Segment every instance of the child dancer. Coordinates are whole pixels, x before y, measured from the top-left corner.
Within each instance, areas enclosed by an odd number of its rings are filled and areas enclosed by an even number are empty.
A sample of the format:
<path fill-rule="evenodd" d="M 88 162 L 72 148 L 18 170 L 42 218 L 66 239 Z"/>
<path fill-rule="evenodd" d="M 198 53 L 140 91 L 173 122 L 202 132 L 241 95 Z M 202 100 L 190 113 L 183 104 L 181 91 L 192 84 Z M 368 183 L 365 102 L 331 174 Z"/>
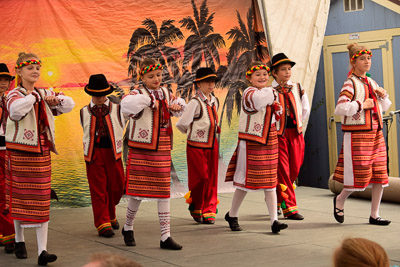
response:
<path fill-rule="evenodd" d="M 122 153 L 123 133 L 125 121 L 120 110 L 120 105 L 112 103 L 106 96 L 114 91 L 114 87 L 107 82 L 106 77 L 102 74 L 90 75 L 89 82 L 84 88 L 85 92 L 93 97 L 90 104 L 82 108 L 80 112 L 81 122 L 84 134 L 83 138 L 84 152 L 84 156 L 86 163 L 87 176 L 91 195 L 94 222 L 100 236 L 105 237 L 111 237 L 115 234 L 112 229 L 119 229 L 119 224 L 116 218 L 116 208 L 123 194 L 124 180 L 124 171 L 121 157 Z"/>
<path fill-rule="evenodd" d="M 6 182 L 5 167 L 5 156 L 6 154 L 5 137 L 6 124 L 8 115 L 6 104 L 5 92 L 9 89 L 11 81 L 14 77 L 10 73 L 8 68 L 6 64 L 0 62 L 0 233 L 3 237 L 4 248 L 6 253 L 14 253 L 14 242 L 15 236 L 14 225 L 9 213 L 3 214 L 6 209 L 6 190 L 5 186 Z"/>
<path fill-rule="evenodd" d="M 277 216 L 277 198 L 276 193 L 277 177 L 278 155 L 278 142 L 276 132 L 274 110 L 278 108 L 278 105 L 274 103 L 275 96 L 272 88 L 267 86 L 269 75 L 269 68 L 264 64 L 260 62 L 254 62 L 247 68 L 246 77 L 251 85 L 243 92 L 242 101 L 242 107 L 239 120 L 239 142 L 228 167 L 226 181 L 232 181 L 236 189 L 233 196 L 231 210 L 225 214 L 225 219 L 229 224 L 232 231 L 241 231 L 238 221 L 238 211 L 241 204 L 248 191 L 263 190 L 265 195 L 265 200 L 269 211 L 271 223 L 271 229 L 273 233 L 277 233 L 288 227 L 287 224 L 279 222 Z"/>
<path fill-rule="evenodd" d="M 371 215 L 370 213 L 369 223 L 376 225 L 388 225 L 391 221 L 383 219 L 379 216 L 379 209 L 384 187 L 388 186 L 387 159 L 387 153 L 384 139 L 382 131 L 382 112 L 389 109 L 391 102 L 385 90 L 378 85 L 374 80 L 367 76 L 367 72 L 371 66 L 371 62 L 372 52 L 363 46 L 354 43 L 348 45 L 349 54 L 351 69 L 348 77 L 344 83 L 335 110 L 335 115 L 342 115 L 342 131 L 344 132 L 342 148 L 334 174 L 333 179 L 344 184 L 344 188 L 339 195 L 334 197 L 334 217 L 340 223 L 344 223 L 344 208 L 345 200 L 355 191 L 363 191 L 367 187 L 372 187 Z"/>
<path fill-rule="evenodd" d="M 276 123 L 279 147 L 278 174 L 277 197 L 278 195 L 278 210 L 281 206 L 284 215 L 287 219 L 298 220 L 303 220 L 304 218 L 298 211 L 293 182 L 297 179 L 304 157 L 304 151 L 305 145 L 302 130 L 302 126 L 303 122 L 307 117 L 310 111 L 310 108 L 307 95 L 299 83 L 294 83 L 290 80 L 291 74 L 291 69 L 296 63 L 287 58 L 286 54 L 280 53 L 272 57 L 271 66 L 272 73 L 275 79 L 271 85 L 278 93 L 278 100 L 282 108 L 282 116 Z"/>
<path fill-rule="evenodd" d="M 7 121 L 6 141 L 7 153 L 6 159 L 7 167 L 7 182 L 10 189 L 7 196 L 7 203 L 11 216 L 14 220 L 15 232 L 15 254 L 17 258 L 23 259 L 27 258 L 24 236 L 24 228 L 36 228 L 38 248 L 38 264 L 43 265 L 56 260 L 57 256 L 46 252 L 50 207 L 51 171 L 51 162 L 50 151 L 57 153 L 54 141 L 54 116 L 71 111 L 75 103 L 71 98 L 49 90 L 36 88 L 35 84 L 40 77 L 41 61 L 35 54 L 21 52 L 16 63 L 16 72 L 20 82 L 17 87 L 9 92 L 7 99 L 7 106 L 9 113 L 9 117 Z"/>
<path fill-rule="evenodd" d="M 126 222 L 122 230 L 126 246 L 135 246 L 133 223 L 142 199 L 156 199 L 158 203 L 158 213 L 161 231 L 160 247 L 164 249 L 180 250 L 182 246 L 176 243 L 170 236 L 170 175 L 171 157 L 172 127 L 170 119 L 170 112 L 176 116 L 180 116 L 185 104 L 184 99 L 176 99 L 165 87 L 160 87 L 162 78 L 162 67 L 160 63 L 148 57 L 141 62 L 139 75 L 144 85 L 137 90 L 134 90 L 122 100 L 121 105 L 122 112 L 130 117 L 129 136 L 129 154 L 127 168 L 126 194 L 131 197 L 128 204 Z"/>
<path fill-rule="evenodd" d="M 187 155 L 188 177 L 188 184 L 191 202 L 189 208 L 191 215 L 196 222 L 207 224 L 214 224 L 217 207 L 218 165 L 218 150 L 217 133 L 219 133 L 217 109 L 218 110 L 218 99 L 212 95 L 217 77 L 211 68 L 199 68 L 196 73 L 195 83 L 197 87 L 196 95 L 191 99 L 176 126 L 182 133 L 187 133 Z"/>

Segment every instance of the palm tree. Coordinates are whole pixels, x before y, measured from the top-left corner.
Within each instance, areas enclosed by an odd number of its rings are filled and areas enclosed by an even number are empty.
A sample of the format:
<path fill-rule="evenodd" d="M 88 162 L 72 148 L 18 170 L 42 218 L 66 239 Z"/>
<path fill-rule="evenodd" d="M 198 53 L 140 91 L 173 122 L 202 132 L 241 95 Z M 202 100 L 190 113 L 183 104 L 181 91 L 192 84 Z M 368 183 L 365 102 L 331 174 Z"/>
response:
<path fill-rule="evenodd" d="M 182 69 L 182 75 L 178 81 L 178 86 L 177 91 L 180 96 L 187 99 L 194 93 L 193 78 L 196 71 L 200 66 L 202 60 L 204 59 L 206 66 L 216 70 L 216 65 L 220 66 L 220 58 L 218 49 L 225 46 L 225 42 L 221 34 L 215 33 L 212 25 L 215 12 L 210 14 L 207 4 L 207 0 L 204 0 L 201 5 L 199 11 L 194 1 L 195 0 L 191 0 L 193 11 L 193 17 L 188 16 L 179 21 L 182 27 L 191 32 L 191 35 L 186 39 L 184 47 L 184 57 Z M 191 62 L 190 71 L 189 68 L 190 61 Z"/>
<path fill-rule="evenodd" d="M 181 57 L 179 50 L 173 47 L 167 46 L 168 43 L 172 44 L 175 41 L 183 39 L 184 36 L 179 28 L 173 25 L 174 20 L 163 20 L 159 30 L 154 20 L 147 18 L 142 23 L 145 27 L 136 29 L 133 33 L 131 37 L 127 54 L 127 58 L 129 62 L 128 75 L 131 75 L 134 80 L 137 78 L 137 69 L 142 59 L 146 57 L 149 57 L 157 60 L 164 66 L 163 75 L 165 83 L 170 84 L 174 78 L 178 76 L 179 70 L 177 62 Z"/>
<path fill-rule="evenodd" d="M 255 31 L 255 16 L 254 11 L 259 11 L 252 6 L 249 9 L 247 13 L 247 27 L 241 17 L 239 12 L 237 10 L 237 18 L 239 26 L 236 26 L 227 32 L 228 39 L 233 41 L 227 54 L 228 68 L 220 83 L 230 86 L 222 109 L 220 122 L 220 126 L 222 125 L 223 115 L 225 111 L 229 127 L 232 119 L 232 113 L 235 106 L 238 113 L 240 114 L 242 93 L 247 86 L 245 77 L 245 73 L 249 64 L 253 61 L 258 60 L 264 62 L 269 62 L 269 53 L 266 41 L 265 33 L 262 31 Z"/>

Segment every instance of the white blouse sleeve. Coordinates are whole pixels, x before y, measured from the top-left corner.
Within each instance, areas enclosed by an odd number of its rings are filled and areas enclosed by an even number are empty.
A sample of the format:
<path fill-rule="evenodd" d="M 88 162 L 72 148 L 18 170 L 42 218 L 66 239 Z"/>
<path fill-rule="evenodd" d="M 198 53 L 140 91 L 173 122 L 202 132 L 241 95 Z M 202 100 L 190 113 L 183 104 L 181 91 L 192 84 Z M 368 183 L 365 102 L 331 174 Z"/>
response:
<path fill-rule="evenodd" d="M 301 99 L 302 107 L 302 121 L 305 121 L 310 113 L 310 106 L 308 98 L 306 93 L 304 91 L 304 93 Z"/>
<path fill-rule="evenodd" d="M 56 106 L 51 107 L 51 108 L 56 110 L 57 111 L 55 115 L 59 115 L 64 113 L 68 113 L 69 112 L 74 108 L 75 104 L 74 100 L 71 97 L 63 95 L 64 94 L 59 94 L 57 97 L 60 102 L 60 104 Z"/>
<path fill-rule="evenodd" d="M 176 128 L 183 133 L 186 133 L 193 121 L 194 117 L 198 116 L 200 113 L 200 107 L 197 100 L 191 100 L 187 105 L 184 112 L 183 113 L 179 120 L 176 124 Z"/>
<path fill-rule="evenodd" d="M 271 87 L 266 87 L 259 90 L 255 88 L 247 88 L 243 94 L 244 101 L 243 101 L 245 108 L 249 111 L 253 111 L 258 110 L 256 111 L 264 110 L 268 105 L 272 105 L 274 101 L 274 97 L 273 88 Z"/>
<path fill-rule="evenodd" d="M 36 101 L 36 97 L 32 94 L 27 94 L 29 95 L 23 96 L 15 91 L 14 92 L 10 92 L 10 93 L 7 98 L 7 106 L 9 113 L 10 118 L 15 121 L 18 121 L 22 119 L 33 107 Z"/>
<path fill-rule="evenodd" d="M 153 101 L 152 100 L 148 95 L 142 94 L 135 90 L 133 90 L 130 94 L 124 97 L 121 102 L 121 110 L 124 115 L 131 117 L 136 115 L 142 111 L 145 107 L 147 107 L 151 106 Z"/>
<path fill-rule="evenodd" d="M 362 111 L 362 103 L 359 101 L 352 101 L 352 98 L 355 92 L 351 80 L 346 80 L 341 90 L 335 110 L 334 114 L 336 115 L 343 116 L 352 116 L 356 114 L 358 112 Z"/>

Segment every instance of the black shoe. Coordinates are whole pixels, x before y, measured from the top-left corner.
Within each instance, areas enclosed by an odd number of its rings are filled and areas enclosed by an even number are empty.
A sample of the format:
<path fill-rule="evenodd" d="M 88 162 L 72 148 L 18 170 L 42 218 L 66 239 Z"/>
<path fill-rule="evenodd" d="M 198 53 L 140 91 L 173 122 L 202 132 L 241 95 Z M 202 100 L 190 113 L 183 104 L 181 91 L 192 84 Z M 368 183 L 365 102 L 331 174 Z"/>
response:
<path fill-rule="evenodd" d="M 110 238 L 115 234 L 113 230 L 111 229 L 106 229 L 108 230 L 103 231 L 105 232 L 99 233 L 99 236 L 103 237 Z"/>
<path fill-rule="evenodd" d="M 388 225 L 392 222 L 389 220 L 387 220 L 380 217 L 378 217 L 375 219 L 371 217 L 369 218 L 369 222 L 370 224 L 379 225 Z"/>
<path fill-rule="evenodd" d="M 38 258 L 38 265 L 43 266 L 47 265 L 47 263 L 56 261 L 57 260 L 57 256 L 55 254 L 51 254 L 49 253 L 45 250 L 44 249 Z"/>
<path fill-rule="evenodd" d="M 27 257 L 27 253 L 25 245 L 25 242 L 16 242 L 15 245 L 15 254 L 17 258 L 22 259 L 26 259 Z"/>
<path fill-rule="evenodd" d="M 160 241 L 160 248 L 164 249 L 177 250 L 181 250 L 182 248 L 182 246 L 175 242 L 172 238 L 173 237 L 169 237 L 164 241 Z"/>
<path fill-rule="evenodd" d="M 228 211 L 225 216 L 225 220 L 229 223 L 229 226 L 232 231 L 242 231 L 242 229 L 239 224 L 238 221 L 238 217 L 230 217 L 229 215 L 229 211 Z"/>
<path fill-rule="evenodd" d="M 125 241 L 126 246 L 136 246 L 136 243 L 134 238 L 134 234 L 133 230 L 130 230 L 126 231 L 125 232 L 124 227 L 122 227 L 122 234 L 124 238 L 124 243 Z"/>
<path fill-rule="evenodd" d="M 215 219 L 207 219 L 203 218 L 203 224 L 215 224 Z"/>
<path fill-rule="evenodd" d="M 120 228 L 120 224 L 119 224 L 118 220 L 114 220 L 116 221 L 111 221 L 111 223 L 112 229 L 117 230 Z"/>
<path fill-rule="evenodd" d="M 271 229 L 273 233 L 279 233 L 281 229 L 282 230 L 286 229 L 288 226 L 287 224 L 279 222 L 278 220 L 275 220 L 273 224 L 271 225 Z"/>
<path fill-rule="evenodd" d="M 337 222 L 342 223 L 344 222 L 344 209 L 340 209 L 336 208 L 336 202 L 337 196 L 335 196 L 333 200 L 334 208 L 334 218 L 335 218 Z M 343 215 L 339 215 L 338 213 L 343 213 Z"/>
<path fill-rule="evenodd" d="M 202 219 L 203 218 L 193 217 L 194 221 L 196 221 L 198 223 L 202 223 L 203 222 Z"/>
<path fill-rule="evenodd" d="M 303 220 L 304 218 L 305 217 L 298 213 L 291 215 L 287 217 L 286 218 L 286 219 L 295 220 Z"/>
<path fill-rule="evenodd" d="M 10 254 L 14 253 L 15 251 L 15 249 L 14 242 L 10 243 L 5 244 L 4 251 L 5 249 L 5 253 Z"/>

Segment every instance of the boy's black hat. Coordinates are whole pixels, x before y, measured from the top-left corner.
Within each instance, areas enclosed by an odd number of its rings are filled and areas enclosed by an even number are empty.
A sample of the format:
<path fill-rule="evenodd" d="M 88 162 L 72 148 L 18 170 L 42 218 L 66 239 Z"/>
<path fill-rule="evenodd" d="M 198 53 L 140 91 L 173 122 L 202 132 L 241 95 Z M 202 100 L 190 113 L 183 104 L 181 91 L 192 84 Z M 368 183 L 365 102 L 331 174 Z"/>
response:
<path fill-rule="evenodd" d="M 9 70 L 6 64 L 4 63 L 0 63 L 0 76 L 6 76 L 10 77 L 11 80 L 14 79 L 14 76 L 11 75 Z"/>
<path fill-rule="evenodd" d="M 200 68 L 196 71 L 196 75 L 194 83 L 195 83 L 207 80 L 212 80 L 217 81 L 219 80 L 217 76 L 214 71 L 210 68 L 206 67 L 202 67 L 204 68 Z"/>
<path fill-rule="evenodd" d="M 296 63 L 292 61 L 283 53 L 279 53 L 275 55 L 274 55 L 271 61 L 271 70 L 272 70 L 277 67 L 281 64 L 289 64 L 293 67 Z"/>
<path fill-rule="evenodd" d="M 89 83 L 84 87 L 84 91 L 88 94 L 92 96 L 105 96 L 113 92 L 114 91 L 114 87 L 108 83 L 106 77 L 102 74 L 93 74 L 95 75 L 91 75 L 89 79 Z"/>

